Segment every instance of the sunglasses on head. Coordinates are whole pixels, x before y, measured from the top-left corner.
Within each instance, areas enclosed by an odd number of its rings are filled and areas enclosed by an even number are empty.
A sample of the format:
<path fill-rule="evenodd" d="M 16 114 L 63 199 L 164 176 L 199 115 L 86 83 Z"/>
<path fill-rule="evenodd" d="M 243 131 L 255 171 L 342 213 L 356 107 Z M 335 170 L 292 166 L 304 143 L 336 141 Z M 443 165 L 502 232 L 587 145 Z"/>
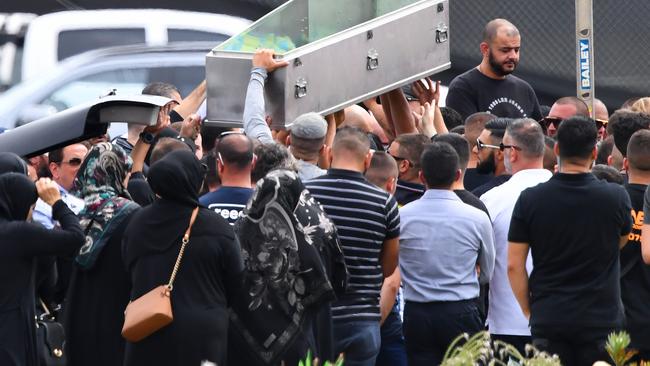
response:
<path fill-rule="evenodd" d="M 477 138 L 476 143 L 477 141 L 477 149 L 480 150 L 484 148 L 499 149 L 497 150 L 504 151 L 505 149 L 509 149 L 511 148 L 520 151 L 523 149 L 515 145 L 507 145 L 502 142 L 498 145 L 484 144 L 481 140 Z"/>
<path fill-rule="evenodd" d="M 80 166 L 82 162 L 82 159 L 78 158 L 71 158 L 70 160 L 66 161 L 62 161 L 58 164 L 68 164 L 73 167 Z"/>

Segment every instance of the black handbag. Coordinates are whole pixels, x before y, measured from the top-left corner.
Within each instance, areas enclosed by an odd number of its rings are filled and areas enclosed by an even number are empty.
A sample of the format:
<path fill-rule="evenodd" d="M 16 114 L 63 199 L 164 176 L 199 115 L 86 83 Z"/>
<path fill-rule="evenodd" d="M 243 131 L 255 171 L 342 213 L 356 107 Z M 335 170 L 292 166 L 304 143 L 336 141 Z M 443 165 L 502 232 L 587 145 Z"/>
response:
<path fill-rule="evenodd" d="M 44 312 L 36 318 L 36 333 L 38 357 L 40 366 L 66 366 L 67 360 L 65 349 L 65 337 L 64 328 L 62 324 L 56 320 L 55 316 L 51 313 L 43 301 L 39 299 L 42 308 Z"/>

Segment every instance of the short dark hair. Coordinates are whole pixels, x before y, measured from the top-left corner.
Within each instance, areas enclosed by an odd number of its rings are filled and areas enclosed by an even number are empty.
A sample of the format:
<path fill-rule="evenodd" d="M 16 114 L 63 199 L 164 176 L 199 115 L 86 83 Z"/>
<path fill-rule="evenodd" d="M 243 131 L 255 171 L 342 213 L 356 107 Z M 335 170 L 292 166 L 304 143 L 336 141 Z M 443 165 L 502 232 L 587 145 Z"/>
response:
<path fill-rule="evenodd" d="M 559 149 L 559 156 L 563 159 L 585 159 L 590 157 L 597 140 L 597 131 L 596 126 L 590 118 L 582 116 L 573 116 L 563 121 L 560 125 L 557 131 L 557 142 Z"/>
<path fill-rule="evenodd" d="M 425 147 L 421 157 L 422 173 L 425 179 L 428 188 L 448 189 L 453 183 L 456 177 L 456 173 L 459 168 L 459 159 L 458 155 L 452 146 L 445 142 L 434 142 Z"/>
<path fill-rule="evenodd" d="M 337 130 L 332 147 L 332 153 L 335 155 L 344 150 L 355 155 L 357 159 L 364 159 L 370 148 L 370 141 L 367 135 L 363 130 L 353 127 L 342 127 Z"/>
<path fill-rule="evenodd" d="M 613 150 L 614 143 L 614 139 L 613 135 L 608 135 L 598 146 L 598 151 L 596 160 L 595 164 L 603 164 L 607 165 L 608 158 L 611 154 Z"/>
<path fill-rule="evenodd" d="M 258 158 L 251 172 L 251 178 L 253 182 L 256 182 L 263 178 L 271 171 L 277 169 L 286 169 L 295 170 L 293 163 L 293 159 L 290 153 L 286 147 L 280 144 L 274 143 L 267 144 L 261 144 L 256 147 L 254 151 Z"/>
<path fill-rule="evenodd" d="M 627 154 L 627 145 L 632 135 L 638 130 L 650 128 L 650 115 L 639 112 L 634 112 L 627 110 L 617 110 L 610 118 L 609 123 L 612 134 L 614 137 L 614 144 L 625 158 Z"/>
<path fill-rule="evenodd" d="M 172 98 L 174 92 L 180 94 L 180 93 L 176 86 L 168 83 L 160 82 L 152 82 L 144 87 L 141 94 L 145 95 L 164 96 L 162 97 Z"/>
<path fill-rule="evenodd" d="M 186 150 L 191 151 L 191 148 L 185 143 L 175 138 L 169 137 L 162 137 L 157 141 L 152 150 L 151 155 L 149 160 L 151 165 L 169 153 L 176 150 Z"/>
<path fill-rule="evenodd" d="M 590 116 L 589 109 L 586 103 L 581 99 L 577 97 L 573 96 L 569 96 L 565 97 L 562 97 L 555 101 L 555 104 L 562 105 L 573 105 L 576 109 L 575 115 L 583 116 L 588 118 Z"/>
<path fill-rule="evenodd" d="M 487 122 L 498 117 L 488 112 L 477 112 L 470 115 L 465 119 L 464 124 L 465 128 L 464 133 L 470 144 L 470 148 L 473 148 L 476 144 L 476 139 L 484 128 Z"/>
<path fill-rule="evenodd" d="M 499 138 L 497 139 L 502 139 L 505 133 L 507 126 L 514 120 L 510 118 L 499 117 L 489 121 L 486 123 L 484 128 L 490 131 L 492 137 Z"/>
<path fill-rule="evenodd" d="M 384 185 L 390 177 L 397 177 L 399 173 L 397 163 L 392 156 L 385 152 L 378 151 L 373 154 L 370 166 L 367 170 L 365 174 L 366 179 L 372 183 L 380 187 Z"/>
<path fill-rule="evenodd" d="M 449 130 L 450 133 L 454 133 L 462 135 L 465 133 L 465 126 L 463 125 L 459 125 Z"/>
<path fill-rule="evenodd" d="M 464 123 L 463 119 L 459 112 L 450 107 L 440 107 L 440 111 L 443 119 L 443 121 L 448 130 L 450 130 L 457 126 L 465 124 Z"/>
<path fill-rule="evenodd" d="M 624 179 L 623 175 L 619 173 L 616 169 L 610 166 L 603 164 L 598 164 L 593 166 L 591 172 L 596 178 L 600 180 L 604 180 L 611 183 L 615 183 L 620 185 L 624 184 Z"/>
<path fill-rule="evenodd" d="M 56 149 L 48 153 L 48 161 L 51 163 L 56 163 L 58 164 L 62 162 L 63 158 L 63 152 L 64 146 L 60 148 Z"/>
<path fill-rule="evenodd" d="M 627 157 L 630 167 L 635 170 L 644 171 L 650 171 L 650 130 L 644 129 L 635 132 L 630 139 L 627 148 Z"/>
<path fill-rule="evenodd" d="M 245 169 L 251 165 L 253 159 L 254 153 L 253 154 L 254 146 L 252 141 L 248 136 L 241 134 L 230 134 L 220 138 L 215 148 L 215 155 L 222 159 L 222 164 L 228 165 L 240 170 Z"/>
<path fill-rule="evenodd" d="M 545 146 L 544 134 L 540 124 L 532 119 L 526 118 L 514 120 L 506 129 L 506 131 L 513 140 L 515 145 L 521 148 L 522 155 L 529 158 L 540 158 L 544 156 Z"/>
<path fill-rule="evenodd" d="M 449 133 L 445 134 L 440 134 L 434 137 L 433 142 L 445 142 L 449 144 L 453 147 L 457 154 L 459 158 L 459 163 L 460 169 L 464 171 L 467 167 L 469 160 L 470 153 L 470 149 L 468 141 L 462 136 L 456 133 Z"/>
<path fill-rule="evenodd" d="M 398 152 L 401 157 L 407 159 L 412 163 L 414 168 L 420 167 L 420 158 L 426 145 L 430 143 L 430 139 L 425 135 L 417 133 L 409 133 L 405 134 L 399 135 L 393 141 L 399 144 Z"/>

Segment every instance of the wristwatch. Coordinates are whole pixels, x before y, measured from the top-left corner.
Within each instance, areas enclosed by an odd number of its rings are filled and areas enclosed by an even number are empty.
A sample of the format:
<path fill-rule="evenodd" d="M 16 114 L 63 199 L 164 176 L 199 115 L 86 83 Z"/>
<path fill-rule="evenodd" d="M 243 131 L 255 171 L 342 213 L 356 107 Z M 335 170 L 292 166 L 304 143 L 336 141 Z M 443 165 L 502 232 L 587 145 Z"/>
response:
<path fill-rule="evenodd" d="M 155 139 L 155 135 L 151 133 L 142 131 L 139 136 L 140 140 L 146 144 L 150 145 L 153 143 Z"/>

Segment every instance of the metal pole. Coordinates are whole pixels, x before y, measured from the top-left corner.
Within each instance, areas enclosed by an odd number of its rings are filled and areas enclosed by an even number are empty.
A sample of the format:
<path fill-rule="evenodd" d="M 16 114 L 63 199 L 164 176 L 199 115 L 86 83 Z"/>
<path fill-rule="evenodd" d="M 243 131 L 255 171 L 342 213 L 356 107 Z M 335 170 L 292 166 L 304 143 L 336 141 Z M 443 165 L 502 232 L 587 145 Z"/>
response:
<path fill-rule="evenodd" d="M 576 70 L 577 96 L 583 100 L 587 105 L 593 119 L 594 116 L 593 112 L 594 97 L 595 99 L 594 86 L 593 33 L 593 0 L 575 0 L 575 5 L 576 23 L 575 27 L 576 31 Z"/>

